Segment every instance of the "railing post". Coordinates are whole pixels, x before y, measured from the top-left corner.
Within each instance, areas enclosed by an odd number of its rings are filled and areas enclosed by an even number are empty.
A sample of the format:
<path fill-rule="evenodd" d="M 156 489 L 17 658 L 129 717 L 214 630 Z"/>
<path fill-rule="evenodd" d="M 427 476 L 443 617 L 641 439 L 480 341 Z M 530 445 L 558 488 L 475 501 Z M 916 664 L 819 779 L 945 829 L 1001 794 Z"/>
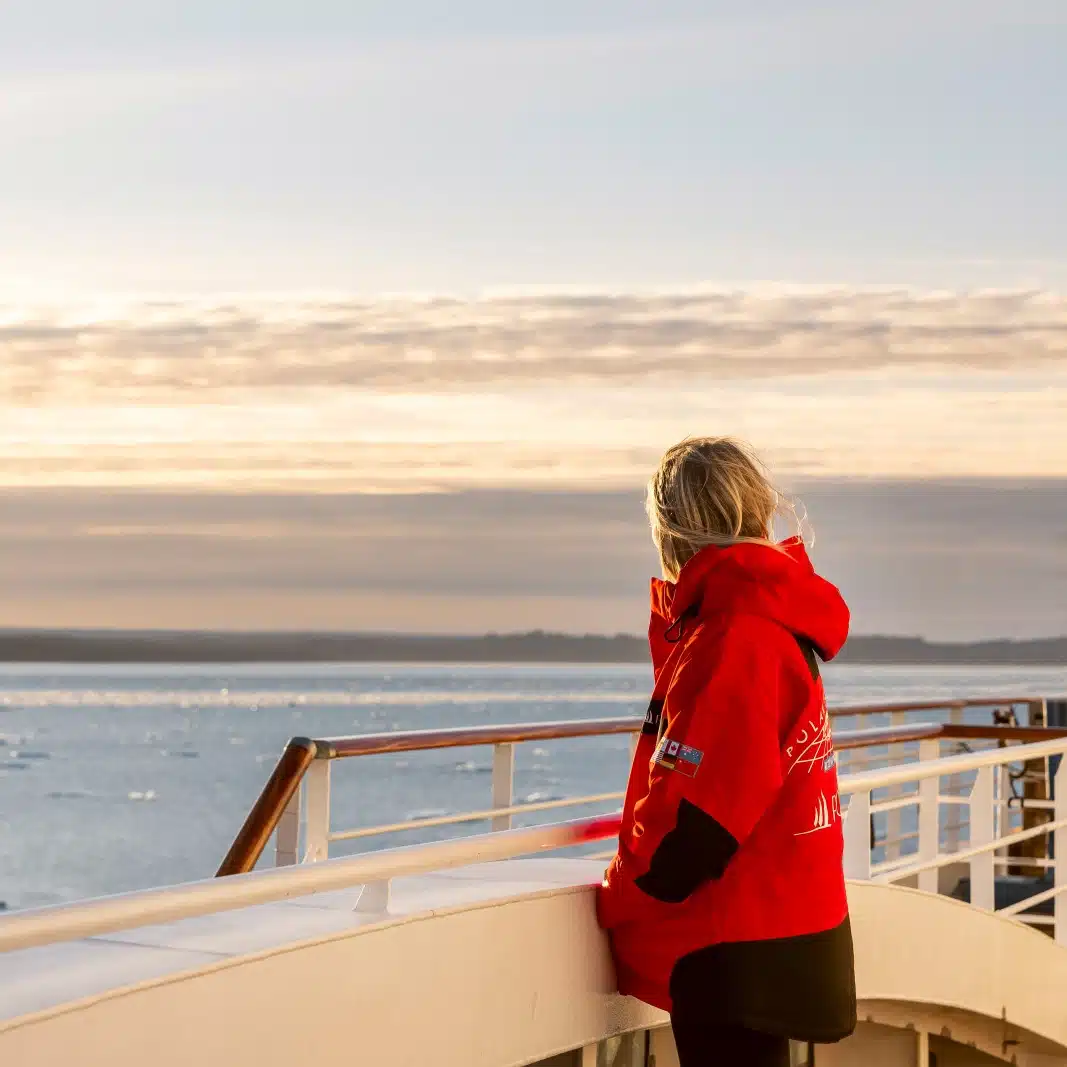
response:
<path fill-rule="evenodd" d="M 314 760 L 306 775 L 305 818 L 305 849 L 304 862 L 319 862 L 327 859 L 329 850 L 330 812 L 330 782 L 331 760 L 320 756 Z"/>
<path fill-rule="evenodd" d="M 931 861 L 937 858 L 939 851 L 939 777 L 935 775 L 920 779 L 919 786 L 918 833 L 918 858 L 922 861 Z M 918 889 L 936 894 L 939 883 L 939 871 L 935 868 L 918 872 Z M 919 741 L 919 760 L 924 762 L 938 759 L 940 752 L 940 743 L 935 739 Z"/>
<path fill-rule="evenodd" d="M 929 1032 L 924 1030 L 918 1030 L 916 1033 L 916 1054 L 915 1063 L 920 1067 L 927 1067 L 931 1062 L 929 1043 Z"/>
<path fill-rule="evenodd" d="M 391 881 L 387 879 L 382 881 L 368 883 L 364 885 L 357 900 L 354 910 L 360 913 L 368 913 L 383 914 L 388 912 L 390 896 L 390 889 Z"/>
<path fill-rule="evenodd" d="M 299 790 L 305 774 L 318 753 L 319 747 L 315 741 L 305 737 L 295 737 L 290 739 L 217 871 L 217 877 L 249 872 L 254 869 L 295 792 Z"/>
<path fill-rule="evenodd" d="M 1050 796 L 1049 760 L 1029 760 L 1023 767 L 1022 792 L 1023 796 L 1022 819 L 1022 828 L 1027 831 L 1032 827 L 1051 822 L 1052 817 L 1048 811 L 1042 811 L 1036 808 L 1026 808 L 1026 800 L 1048 800 Z M 1016 846 L 1021 856 L 1030 859 L 1048 859 L 1050 842 L 1049 835 L 1045 834 L 1038 838 L 1032 838 Z M 1026 722 L 1033 727 L 1048 726 L 1049 716 L 1044 697 L 1026 704 Z M 1045 872 L 1037 865 L 1022 866 L 1018 873 L 1039 879 Z"/>
<path fill-rule="evenodd" d="M 900 808 L 886 813 L 886 835 L 885 860 L 895 860 L 899 858 L 901 853 L 901 839 L 903 831 L 902 814 Z M 892 712 L 890 719 L 890 726 L 897 726 L 907 724 L 907 714 L 903 712 Z M 888 788 L 886 793 L 887 798 L 895 798 L 904 794 L 904 787 L 899 785 Z M 892 759 L 893 747 L 889 746 L 890 758 L 886 760 L 888 766 L 896 761 Z"/>
<path fill-rule="evenodd" d="M 1050 820 L 1048 811 L 1026 806 L 1029 800 L 1049 800 L 1049 762 L 1047 758 L 1025 761 L 1023 768 L 1022 786 L 1023 792 L 1021 824 L 1023 829 L 1030 829 Z M 1010 854 L 1024 862 L 1011 868 L 1012 873 L 1032 877 L 1041 877 L 1044 872 L 1043 867 L 1024 863 L 1026 859 L 1045 859 L 1048 855 L 1048 838 L 1046 834 L 1018 843 L 1010 848 Z M 1028 701 L 1027 722 L 1030 727 L 1044 727 L 1047 723 L 1047 712 L 1045 698 Z"/>
<path fill-rule="evenodd" d="M 871 804 L 870 791 L 863 791 L 850 796 L 843 829 L 844 839 L 844 871 L 847 878 L 858 880 L 869 881 L 871 876 L 870 810 Z"/>
<path fill-rule="evenodd" d="M 298 787 L 288 801 L 279 819 L 276 832 L 275 851 L 275 866 L 295 865 L 299 860 L 299 842 L 301 811 L 301 800 L 302 790 Z"/>
<path fill-rule="evenodd" d="M 945 852 L 958 852 L 960 845 L 960 805 L 953 805 L 946 829 Z M 953 774 L 948 777 L 946 787 L 949 794 L 955 796 L 961 792 L 963 782 L 961 776 Z M 959 724 L 963 722 L 964 716 L 964 708 L 958 704 L 950 706 L 949 721 L 953 724 Z"/>
<path fill-rule="evenodd" d="M 1058 944 L 1067 947 L 1067 827 L 1061 827 L 1053 832 L 1052 850 L 1054 854 L 1054 888 L 1060 892 L 1054 898 L 1054 937 Z M 1067 819 L 1067 753 L 1059 757 L 1059 763 L 1053 779 L 1054 808 L 1052 821 L 1059 822 Z"/>
<path fill-rule="evenodd" d="M 507 808 L 513 805 L 514 745 L 510 743 L 494 744 L 492 776 L 492 808 Z M 512 823 L 511 814 L 494 817 L 491 821 L 491 831 L 510 830 Z"/>
<path fill-rule="evenodd" d="M 1009 766 L 1006 762 L 997 768 L 998 789 L 997 806 L 997 820 L 995 828 L 995 833 L 998 838 L 1006 836 L 1011 830 L 1011 813 L 1010 808 L 1011 786 Z M 997 854 L 1006 855 L 1006 850 L 1000 849 Z"/>
<path fill-rule="evenodd" d="M 994 767 L 979 768 L 969 799 L 970 846 L 990 844 L 994 841 Z M 992 850 L 972 857 L 970 861 L 970 904 L 991 911 L 995 909 L 995 874 L 994 853 Z"/>

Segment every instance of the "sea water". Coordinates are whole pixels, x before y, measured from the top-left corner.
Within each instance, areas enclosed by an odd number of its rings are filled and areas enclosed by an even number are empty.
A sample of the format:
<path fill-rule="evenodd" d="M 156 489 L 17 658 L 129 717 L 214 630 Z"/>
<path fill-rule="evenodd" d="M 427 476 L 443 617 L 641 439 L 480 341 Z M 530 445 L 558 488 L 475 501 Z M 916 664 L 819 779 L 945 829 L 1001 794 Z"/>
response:
<path fill-rule="evenodd" d="M 460 726 L 643 715 L 651 674 L 646 665 L 346 665 L 162 666 L 0 665 L 0 899 L 12 910 L 212 876 L 289 737 L 335 736 Z M 490 805 L 491 749 L 483 746 L 342 760 L 333 768 L 332 825 L 337 830 L 486 808 Z M 824 673 L 831 705 L 976 696 L 1067 695 L 1067 667 L 1021 669 L 827 666 Z M 630 738 L 622 736 L 526 743 L 516 748 L 514 795 L 517 803 L 620 790 L 626 785 Z M 427 828 L 337 845 L 331 855 L 486 830 L 485 823 L 466 827 Z M 524 816 L 517 825 L 575 817 L 618 807 L 617 803 Z M 974 712 L 972 720 L 988 722 L 989 712 Z M 839 731 L 857 723 L 837 720 Z"/>

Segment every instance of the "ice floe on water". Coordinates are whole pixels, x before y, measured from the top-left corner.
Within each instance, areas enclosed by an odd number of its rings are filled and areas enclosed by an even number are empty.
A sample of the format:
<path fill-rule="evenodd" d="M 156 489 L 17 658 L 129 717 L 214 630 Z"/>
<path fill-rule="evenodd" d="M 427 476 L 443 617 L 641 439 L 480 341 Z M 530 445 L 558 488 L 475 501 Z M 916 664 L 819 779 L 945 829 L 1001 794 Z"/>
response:
<path fill-rule="evenodd" d="M 408 812 L 405 816 L 405 821 L 423 821 L 431 819 L 444 817 L 449 814 L 447 810 L 443 808 L 424 808 Z"/>

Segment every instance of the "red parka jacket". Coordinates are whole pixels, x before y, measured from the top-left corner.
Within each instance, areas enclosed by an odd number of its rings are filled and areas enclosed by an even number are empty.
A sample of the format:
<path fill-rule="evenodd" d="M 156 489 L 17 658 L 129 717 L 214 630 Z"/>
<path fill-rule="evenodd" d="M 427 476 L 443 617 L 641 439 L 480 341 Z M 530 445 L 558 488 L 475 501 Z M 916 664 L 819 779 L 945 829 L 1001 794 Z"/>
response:
<path fill-rule="evenodd" d="M 748 543 L 703 549 L 686 564 L 676 585 L 653 579 L 650 641 L 656 683 L 628 783 L 618 850 L 598 894 L 598 917 L 611 936 L 620 990 L 670 1011 L 675 984 L 686 982 L 687 1001 L 696 983 L 711 1022 L 744 1026 L 807 1041 L 835 1041 L 855 1027 L 853 958 L 842 864 L 843 840 L 835 757 L 817 658 L 832 659 L 846 639 L 850 614 L 838 590 L 814 573 L 802 544 L 795 539 L 777 547 Z"/>

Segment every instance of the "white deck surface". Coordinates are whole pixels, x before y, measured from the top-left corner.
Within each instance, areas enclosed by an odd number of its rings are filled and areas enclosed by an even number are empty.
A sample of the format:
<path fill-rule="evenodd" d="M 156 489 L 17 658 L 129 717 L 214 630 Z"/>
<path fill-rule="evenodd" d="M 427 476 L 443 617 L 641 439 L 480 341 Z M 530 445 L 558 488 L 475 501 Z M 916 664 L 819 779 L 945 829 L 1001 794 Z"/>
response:
<path fill-rule="evenodd" d="M 201 967 L 219 961 L 355 929 L 382 921 L 384 915 L 354 911 L 362 887 L 351 888 L 53 945 L 0 954 L 0 1022 L 134 984 Z M 483 901 L 508 898 L 555 888 L 596 884 L 602 877 L 605 861 L 568 859 L 516 859 L 395 880 L 392 884 L 387 918 L 400 918 Z"/>

